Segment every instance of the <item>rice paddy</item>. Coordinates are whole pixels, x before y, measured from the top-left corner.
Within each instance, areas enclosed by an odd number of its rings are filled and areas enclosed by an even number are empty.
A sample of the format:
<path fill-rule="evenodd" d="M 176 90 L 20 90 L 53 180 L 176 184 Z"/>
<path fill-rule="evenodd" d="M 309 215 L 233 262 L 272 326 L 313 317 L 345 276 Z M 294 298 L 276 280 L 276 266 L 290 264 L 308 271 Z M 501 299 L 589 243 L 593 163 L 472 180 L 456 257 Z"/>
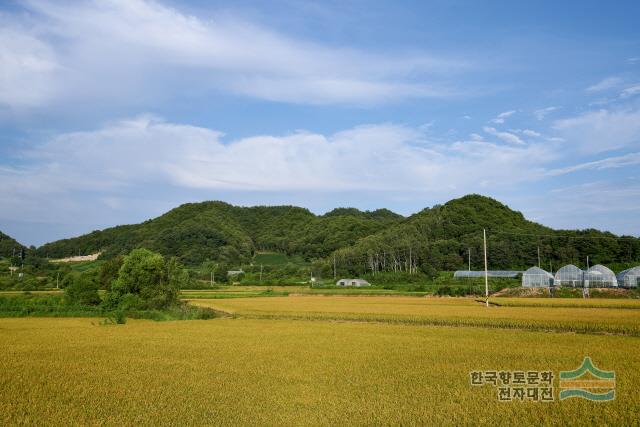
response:
<path fill-rule="evenodd" d="M 191 303 L 226 311 L 230 316 L 207 320 L 157 322 L 131 319 L 124 325 L 101 325 L 98 318 L 0 318 L 0 425 L 32 424 L 63 425 L 278 425 L 290 426 L 355 425 L 508 425 L 516 421 L 521 425 L 633 425 L 640 417 L 636 391 L 640 387 L 639 310 L 631 309 L 626 301 L 617 309 L 614 302 L 602 302 L 604 307 L 585 307 L 581 301 L 566 302 L 571 307 L 555 307 L 527 298 L 528 306 L 484 306 L 469 298 L 363 297 L 330 296 L 293 296 L 285 297 L 195 300 Z M 616 371 L 616 399 L 610 402 L 594 402 L 578 399 L 556 400 L 546 403 L 527 401 L 499 402 L 494 386 L 471 387 L 468 373 L 475 370 L 537 370 L 558 372 L 577 368 L 588 355 L 599 368 Z M 583 331 L 570 325 L 587 325 Z"/>
<path fill-rule="evenodd" d="M 470 298 L 367 297 L 337 296 L 291 296 L 289 297 L 257 298 L 226 300 L 193 300 L 193 304 L 205 306 L 235 315 L 257 318 L 315 319 L 334 320 L 369 321 L 430 325 L 468 326 L 535 330 L 547 330 L 561 332 L 609 333 L 640 336 L 640 310 L 632 310 L 606 307 L 602 308 L 582 307 L 578 304 L 567 307 L 524 306 L 526 307 L 494 306 L 488 308 L 482 303 Z M 612 300 L 611 305 L 616 303 L 620 300 Z"/>

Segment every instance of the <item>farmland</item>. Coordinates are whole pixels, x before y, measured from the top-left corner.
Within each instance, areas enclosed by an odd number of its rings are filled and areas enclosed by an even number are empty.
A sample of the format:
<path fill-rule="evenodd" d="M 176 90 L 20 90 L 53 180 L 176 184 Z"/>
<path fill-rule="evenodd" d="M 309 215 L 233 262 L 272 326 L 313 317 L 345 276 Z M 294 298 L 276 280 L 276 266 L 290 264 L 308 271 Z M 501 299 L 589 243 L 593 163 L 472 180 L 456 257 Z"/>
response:
<path fill-rule="evenodd" d="M 192 303 L 241 316 L 268 319 L 290 319 L 368 321 L 422 325 L 468 326 L 566 332 L 611 333 L 640 336 L 640 301 L 632 300 L 628 303 L 618 300 L 608 300 L 609 306 L 617 304 L 622 308 L 603 308 L 581 307 L 580 300 L 564 300 L 565 307 L 546 307 L 542 305 L 522 307 L 487 307 L 472 298 L 442 298 L 388 297 L 378 296 L 368 297 L 346 296 L 310 296 L 238 299 L 228 300 L 193 300 Z M 639 310 L 627 309 L 631 305 Z"/>
<path fill-rule="evenodd" d="M 640 379 L 640 358 L 635 337 L 536 332 L 460 327 L 415 326 L 400 324 L 222 318 L 205 321 L 160 322 L 131 319 L 126 325 L 100 326 L 93 319 L 0 319 L 0 333 L 4 345 L 0 349 L 0 424 L 39 423 L 46 419 L 49 425 L 90 424 L 123 425 L 207 424 L 212 425 L 346 425 L 397 424 L 497 425 L 517 419 L 521 425 L 544 424 L 630 425 L 639 419 L 640 409 L 634 402 Z M 524 369 L 557 370 L 577 368 L 585 354 L 591 356 L 600 366 L 617 371 L 617 400 L 604 404 L 575 399 L 545 403 L 525 402 L 499 403 L 491 387 L 470 387 L 468 372 L 477 369 Z M 459 306 L 447 302 L 448 309 Z"/>

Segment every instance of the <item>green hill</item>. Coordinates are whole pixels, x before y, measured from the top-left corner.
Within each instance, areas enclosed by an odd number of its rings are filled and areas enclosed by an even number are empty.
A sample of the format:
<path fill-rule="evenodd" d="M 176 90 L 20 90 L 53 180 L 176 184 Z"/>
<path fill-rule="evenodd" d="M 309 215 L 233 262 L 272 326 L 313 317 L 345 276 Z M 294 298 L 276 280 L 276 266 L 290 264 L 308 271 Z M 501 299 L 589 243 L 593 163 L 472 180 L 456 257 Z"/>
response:
<path fill-rule="evenodd" d="M 15 248 L 15 254 L 19 255 L 21 249 L 25 247 L 11 237 L 1 232 L 0 233 L 0 258 L 5 257 L 11 257 L 14 253 Z"/>
<path fill-rule="evenodd" d="M 424 210 L 380 232 L 362 239 L 352 246 L 338 250 L 335 255 L 344 264 L 350 265 L 353 272 L 361 272 L 365 269 L 372 271 L 406 271 L 453 270 L 467 267 L 469 248 L 471 253 L 472 269 L 483 269 L 483 229 L 487 230 L 489 268 L 495 269 L 526 268 L 538 264 L 538 247 L 542 266 L 548 269 L 555 269 L 567 263 L 583 266 L 588 255 L 592 265 L 596 263 L 623 263 L 640 259 L 640 239 L 629 237 L 621 238 L 610 233 L 593 230 L 555 230 L 525 219 L 522 214 L 493 199 L 477 195 L 470 195 Z"/>
<path fill-rule="evenodd" d="M 570 262 L 583 266 L 588 255 L 593 263 L 623 263 L 640 259 L 640 238 L 620 238 L 612 234 L 595 230 L 573 231 L 557 230 L 526 220 L 522 214 L 493 199 L 477 195 L 469 195 L 422 211 L 406 218 L 385 209 L 364 212 L 353 208 L 339 208 L 319 216 L 303 208 L 292 206 L 274 206 L 240 207 L 217 201 L 185 204 L 159 217 L 139 224 L 114 227 L 75 238 L 49 243 L 38 249 L 38 253 L 56 257 L 102 252 L 104 257 L 125 253 L 136 247 L 145 247 L 169 256 L 177 256 L 185 263 L 193 265 L 209 260 L 234 264 L 250 262 L 256 251 L 275 252 L 310 260 L 325 259 L 325 267 L 332 263 L 334 255 L 339 263 L 355 273 L 369 271 L 416 271 L 452 270 L 466 267 L 469 248 L 471 252 L 472 269 L 482 269 L 482 229 L 487 229 L 490 268 L 524 268 L 537 264 L 538 247 L 543 267 L 553 269 Z"/>
<path fill-rule="evenodd" d="M 290 255 L 300 255 L 307 259 L 327 256 L 334 250 L 351 245 L 363 237 L 380 231 L 390 224 L 400 221 L 404 218 L 385 210 L 366 212 L 350 209 L 332 215 L 316 216 L 307 209 L 291 206 L 278 206 L 236 207 L 221 201 L 184 204 L 157 218 L 133 225 L 124 225 L 90 233 L 86 235 L 45 244 L 37 250 L 40 255 L 47 254 L 53 258 L 101 251 L 106 258 L 128 252 L 135 247 L 145 247 L 170 256 L 177 256 L 186 264 L 197 264 L 207 260 L 218 260 L 222 262 L 236 263 L 249 262 L 257 249 L 280 252 Z"/>

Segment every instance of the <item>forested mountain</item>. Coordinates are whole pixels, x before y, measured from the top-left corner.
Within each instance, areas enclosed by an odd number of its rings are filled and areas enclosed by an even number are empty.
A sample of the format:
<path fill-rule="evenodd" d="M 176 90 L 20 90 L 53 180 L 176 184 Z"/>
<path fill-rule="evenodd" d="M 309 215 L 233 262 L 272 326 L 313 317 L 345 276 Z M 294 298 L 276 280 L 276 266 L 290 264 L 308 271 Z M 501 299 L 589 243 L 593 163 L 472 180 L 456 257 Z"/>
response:
<path fill-rule="evenodd" d="M 471 255 L 471 268 L 479 270 L 483 268 L 483 229 L 487 230 L 488 260 L 491 269 L 526 268 L 538 264 L 538 247 L 541 265 L 547 269 L 555 269 L 569 262 L 584 267 L 588 255 L 592 265 L 596 263 L 616 263 L 640 260 L 640 238 L 622 237 L 596 230 L 555 230 L 525 219 L 522 214 L 493 199 L 476 195 L 470 195 L 419 212 L 401 223 L 395 224 L 376 234 L 363 238 L 355 245 L 335 251 L 335 255 L 341 265 L 349 265 L 353 272 L 372 271 L 418 271 L 453 270 L 467 267 L 469 251 Z"/>
<path fill-rule="evenodd" d="M 469 195 L 422 211 L 406 218 L 385 209 L 364 212 L 351 208 L 339 208 L 318 217 L 307 209 L 291 206 L 259 207 L 236 207 L 220 201 L 185 204 L 159 217 L 140 224 L 115 227 L 74 238 L 49 243 L 38 249 L 38 255 L 53 257 L 102 252 L 104 257 L 125 253 L 136 247 L 145 247 L 170 256 L 177 256 L 184 262 L 191 265 L 211 260 L 234 264 L 249 262 L 256 250 L 267 250 L 302 256 L 308 260 L 323 259 L 327 266 L 332 264 L 334 256 L 341 267 L 355 273 L 367 271 L 392 271 L 429 272 L 465 268 L 470 248 L 472 268 L 482 269 L 482 229 L 487 229 L 490 268 L 525 268 L 538 263 L 538 247 L 543 268 L 554 268 L 570 262 L 583 267 L 589 255 L 592 263 L 615 263 L 640 259 L 640 239 L 615 235 L 595 230 L 571 231 L 557 230 L 526 220 L 521 213 L 512 210 L 498 201 L 478 195 Z"/>
<path fill-rule="evenodd" d="M 11 257 L 14 253 L 15 248 L 15 254 L 19 256 L 20 250 L 25 247 L 14 239 L 4 233 L 0 232 L 0 257 Z"/>
<path fill-rule="evenodd" d="M 177 256 L 186 264 L 197 264 L 206 260 L 218 260 L 229 263 L 248 262 L 256 250 L 269 250 L 301 255 L 308 259 L 323 257 L 342 247 L 354 244 L 361 238 L 375 233 L 405 218 L 386 210 L 364 212 L 354 209 L 338 209 L 319 217 L 305 209 L 293 206 L 257 207 L 236 207 L 223 202 L 214 201 L 182 205 L 157 218 L 134 225 L 124 225 L 90 233 L 86 235 L 45 244 L 38 249 L 38 255 L 54 258 L 102 251 L 104 257 L 125 253 L 136 247 L 145 247 L 170 256 Z"/>

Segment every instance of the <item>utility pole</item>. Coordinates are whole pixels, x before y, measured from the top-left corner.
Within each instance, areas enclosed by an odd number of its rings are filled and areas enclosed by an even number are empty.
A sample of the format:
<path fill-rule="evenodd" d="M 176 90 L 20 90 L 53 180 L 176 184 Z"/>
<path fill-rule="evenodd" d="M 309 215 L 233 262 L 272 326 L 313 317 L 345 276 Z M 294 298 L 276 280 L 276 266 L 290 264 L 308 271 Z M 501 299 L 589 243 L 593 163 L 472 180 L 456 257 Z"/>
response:
<path fill-rule="evenodd" d="M 213 276 L 214 272 L 212 271 L 211 270 L 210 281 L 210 286 L 213 287 Z"/>
<path fill-rule="evenodd" d="M 589 263 L 589 257 L 587 254 L 587 269 L 589 269 L 590 268 Z"/>
<path fill-rule="evenodd" d="M 56 289 L 59 289 L 59 272 L 58 270 L 56 277 Z"/>
<path fill-rule="evenodd" d="M 537 249 L 538 259 L 538 265 L 539 269 L 541 267 L 540 250 L 539 245 Z"/>
<path fill-rule="evenodd" d="M 262 283 L 262 278 L 263 266 L 264 265 L 260 264 L 260 271 L 259 282 Z"/>
<path fill-rule="evenodd" d="M 334 279 L 335 281 L 337 277 L 336 264 L 336 257 L 334 253 L 333 258 L 333 273 Z"/>
<path fill-rule="evenodd" d="M 488 271 L 487 252 L 486 231 L 487 230 L 483 228 L 483 237 L 484 255 L 485 277 L 485 289 L 486 303 L 486 307 L 489 307 L 488 298 L 489 294 L 488 287 Z"/>
<path fill-rule="evenodd" d="M 471 248 L 468 248 L 468 271 L 471 271 Z"/>

